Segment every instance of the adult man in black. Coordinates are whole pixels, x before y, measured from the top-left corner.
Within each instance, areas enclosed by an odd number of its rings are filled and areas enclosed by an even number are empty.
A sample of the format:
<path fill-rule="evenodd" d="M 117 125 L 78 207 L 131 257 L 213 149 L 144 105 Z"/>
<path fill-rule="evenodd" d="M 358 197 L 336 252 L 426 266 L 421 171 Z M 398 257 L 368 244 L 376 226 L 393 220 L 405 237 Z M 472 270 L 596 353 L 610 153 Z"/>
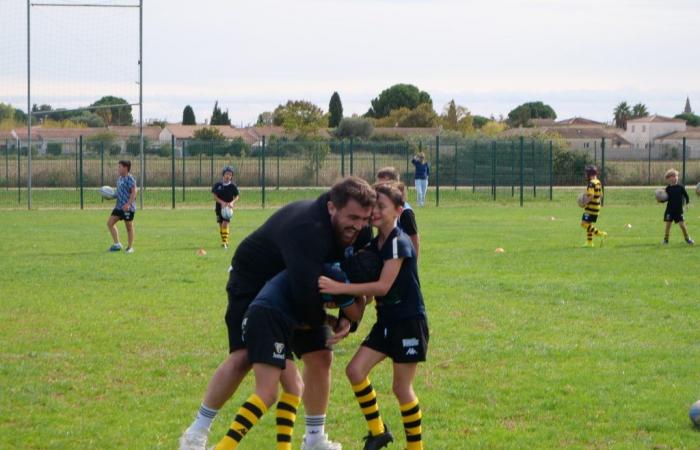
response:
<path fill-rule="evenodd" d="M 346 177 L 335 184 L 329 192 L 321 195 L 318 199 L 291 203 L 277 211 L 259 228 L 240 243 L 233 257 L 227 286 L 228 306 L 226 314 L 229 342 L 229 356 L 218 368 L 210 382 L 195 421 L 185 432 L 180 441 L 180 449 L 205 449 L 210 425 L 217 412 L 233 394 L 250 368 L 242 337 L 242 319 L 250 303 L 266 282 L 285 268 L 291 276 L 295 308 L 298 320 L 308 325 L 310 330 L 295 337 L 295 351 L 300 353 L 305 366 L 304 379 L 314 381 L 306 383 L 307 389 L 303 397 L 307 414 L 325 414 L 330 388 L 330 369 L 332 354 L 326 343 L 328 337 L 324 327 L 326 317 L 317 287 L 318 279 L 322 272 L 324 262 L 335 260 L 343 256 L 345 249 L 355 243 L 361 230 L 368 225 L 376 195 L 367 181 L 354 177 Z M 342 317 L 335 328 L 331 341 L 336 341 L 348 334 L 351 323 Z"/>

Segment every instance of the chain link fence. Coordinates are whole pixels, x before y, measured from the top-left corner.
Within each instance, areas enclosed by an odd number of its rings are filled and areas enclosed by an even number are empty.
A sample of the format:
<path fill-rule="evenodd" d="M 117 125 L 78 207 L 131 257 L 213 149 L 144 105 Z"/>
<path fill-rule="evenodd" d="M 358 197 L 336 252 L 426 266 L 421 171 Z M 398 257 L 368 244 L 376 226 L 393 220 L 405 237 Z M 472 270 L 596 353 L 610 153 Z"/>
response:
<path fill-rule="evenodd" d="M 685 184 L 700 182 L 700 150 L 685 146 L 638 149 L 606 149 L 606 141 L 596 141 L 582 150 L 566 150 L 555 142 L 520 138 L 512 140 L 442 140 L 393 141 L 264 139 L 252 147 L 240 141 L 192 141 L 149 142 L 144 151 L 144 180 L 137 180 L 141 173 L 138 145 L 80 139 L 32 144 L 32 186 L 28 186 L 27 142 L 6 139 L 0 143 L 0 208 L 27 208 L 31 194 L 33 208 L 91 208 L 109 206 L 112 201 L 102 199 L 98 192 L 99 186 L 116 184 L 118 160 L 132 160 L 132 172 L 140 185 L 139 205 L 146 208 L 198 207 L 212 203 L 210 188 L 220 177 L 222 167 L 229 165 L 235 168 L 234 180 L 241 189 L 241 207 L 279 206 L 297 199 L 308 198 L 327 188 L 342 176 L 353 174 L 372 181 L 378 169 L 388 166 L 396 167 L 411 192 L 414 180 L 411 159 L 419 151 L 424 151 L 431 166 L 428 200 L 436 205 L 482 200 L 510 201 L 521 204 L 532 199 L 552 199 L 555 187 L 584 185 L 583 168 L 586 164 L 598 164 L 605 185 L 664 185 L 663 173 L 671 167 L 678 169 Z"/>

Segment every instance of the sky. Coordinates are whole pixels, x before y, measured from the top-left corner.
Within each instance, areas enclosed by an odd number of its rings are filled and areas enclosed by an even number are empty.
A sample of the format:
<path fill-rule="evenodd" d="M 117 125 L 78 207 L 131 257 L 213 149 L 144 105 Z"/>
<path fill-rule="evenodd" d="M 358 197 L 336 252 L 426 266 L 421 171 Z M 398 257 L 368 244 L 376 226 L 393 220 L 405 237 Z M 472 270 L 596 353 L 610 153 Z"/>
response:
<path fill-rule="evenodd" d="M 687 95 L 700 111 L 700 54 L 695 45 L 700 41 L 700 0 L 431 0 L 292 0 L 220 1 L 144 0 L 144 119 L 181 120 L 183 106 L 191 104 L 200 123 L 209 117 L 216 99 L 237 126 L 253 123 L 260 112 L 268 111 L 292 98 L 312 101 L 326 111 L 333 91 L 340 93 L 346 115 L 366 113 L 372 99 L 394 83 L 411 83 L 430 94 L 438 114 L 452 98 L 475 114 L 499 117 L 527 100 L 549 103 L 561 118 L 580 116 L 610 122 L 614 106 L 621 101 L 645 103 L 651 113 L 672 116 L 681 112 Z M 68 107 L 87 104 L 108 93 L 138 102 L 138 9 L 123 8 L 68 8 L 34 6 L 32 10 L 32 102 Z M 0 100 L 26 109 L 26 1 L 0 0 L 0 29 L 9 31 L 0 42 Z M 125 4 L 135 0 L 94 0 L 94 3 Z"/>

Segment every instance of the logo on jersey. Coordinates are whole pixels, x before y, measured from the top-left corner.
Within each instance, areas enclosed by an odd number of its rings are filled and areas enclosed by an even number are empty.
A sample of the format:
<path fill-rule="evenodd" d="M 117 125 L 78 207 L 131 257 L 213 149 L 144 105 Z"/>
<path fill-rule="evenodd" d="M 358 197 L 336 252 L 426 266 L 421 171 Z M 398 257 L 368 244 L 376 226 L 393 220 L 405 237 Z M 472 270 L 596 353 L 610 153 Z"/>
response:
<path fill-rule="evenodd" d="M 415 347 L 419 346 L 419 340 L 416 338 L 410 338 L 406 339 L 402 339 L 402 344 L 404 348 L 407 348 L 406 353 L 406 355 L 413 356 L 418 355 L 418 353 Z"/>
<path fill-rule="evenodd" d="M 274 353 L 273 351 L 273 358 L 278 359 L 285 359 L 284 351 L 285 347 L 283 343 L 276 342 L 274 343 L 275 351 Z"/>

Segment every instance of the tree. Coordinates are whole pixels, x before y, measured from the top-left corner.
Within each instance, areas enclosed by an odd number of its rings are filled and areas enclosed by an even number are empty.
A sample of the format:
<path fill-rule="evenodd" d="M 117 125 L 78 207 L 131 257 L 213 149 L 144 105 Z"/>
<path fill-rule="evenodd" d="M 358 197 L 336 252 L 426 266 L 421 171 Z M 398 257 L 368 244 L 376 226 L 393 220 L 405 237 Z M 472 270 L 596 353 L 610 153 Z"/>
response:
<path fill-rule="evenodd" d="M 381 92 L 378 96 L 370 102 L 372 106 L 365 115 L 367 117 L 380 118 L 387 117 L 391 111 L 402 108 L 406 108 L 410 110 L 416 109 L 420 104 L 428 104 L 432 109 L 432 100 L 427 92 L 419 90 L 416 86 L 409 84 L 396 84 Z"/>
<path fill-rule="evenodd" d="M 302 100 L 289 101 L 284 105 L 279 105 L 273 113 L 273 124 L 283 126 L 287 133 L 295 132 L 303 136 L 307 136 L 313 134 L 328 123 L 322 109 L 310 102 Z"/>
<path fill-rule="evenodd" d="M 112 96 L 105 96 L 100 99 L 91 105 L 90 111 L 100 116 L 104 121 L 106 125 L 132 125 L 133 123 L 132 108 L 125 99 Z"/>
<path fill-rule="evenodd" d="M 343 118 L 343 109 L 341 100 L 339 94 L 336 92 L 334 92 L 330 100 L 329 105 L 329 116 L 328 125 L 331 129 L 337 127 Z"/>
<path fill-rule="evenodd" d="M 228 109 L 224 112 L 219 108 L 218 103 L 218 99 L 215 103 L 214 107 L 210 121 L 210 125 L 231 125 L 230 119 L 228 115 Z"/>
<path fill-rule="evenodd" d="M 339 123 L 335 131 L 336 138 L 368 138 L 372 135 L 374 128 L 370 119 L 362 118 L 343 118 Z"/>
<path fill-rule="evenodd" d="M 614 112 L 614 122 L 616 127 L 625 129 L 626 131 L 627 122 L 631 117 L 631 111 L 629 106 L 625 100 L 615 107 Z"/>
<path fill-rule="evenodd" d="M 482 128 L 489 120 L 488 118 L 480 115 L 474 115 L 473 118 L 473 126 L 478 129 Z"/>
<path fill-rule="evenodd" d="M 196 125 L 196 118 L 193 109 L 190 105 L 186 105 L 186 106 L 183 110 L 182 125 Z"/>
<path fill-rule="evenodd" d="M 451 100 L 444 108 L 444 113 L 440 117 L 440 121 L 444 129 L 458 131 L 464 133 L 469 133 L 473 131 L 473 118 L 467 108 L 455 104 L 454 100 Z"/>
<path fill-rule="evenodd" d="M 269 126 L 273 125 L 273 113 L 269 111 L 265 111 L 265 112 L 259 114 L 256 122 L 256 126 Z"/>
<path fill-rule="evenodd" d="M 528 102 L 517 107 L 509 112 L 507 121 L 510 126 L 515 127 L 528 125 L 530 119 L 556 119 L 557 115 L 551 106 L 547 105 L 540 101 Z"/>
<path fill-rule="evenodd" d="M 15 108 L 10 105 L 11 104 L 0 103 L 0 121 L 3 121 L 9 119 L 14 119 L 15 115 Z"/>
<path fill-rule="evenodd" d="M 648 117 L 649 115 L 647 108 L 644 104 L 640 103 L 638 103 L 632 107 L 631 114 L 631 118 L 636 119 L 634 118 Z"/>
<path fill-rule="evenodd" d="M 388 116 L 376 120 L 375 125 L 385 127 L 434 127 L 438 120 L 438 116 L 432 108 L 432 104 L 424 103 L 419 105 L 414 110 L 404 107 L 392 110 Z"/>
<path fill-rule="evenodd" d="M 494 137 L 498 135 L 503 132 L 506 128 L 506 124 L 494 120 L 490 120 L 481 127 L 481 132 L 486 136 L 490 137 Z"/>
<path fill-rule="evenodd" d="M 211 141 L 220 141 L 225 140 L 225 136 L 223 134 L 219 129 L 212 127 L 204 127 L 194 131 L 193 135 L 194 139 L 198 140 Z"/>
<path fill-rule="evenodd" d="M 674 117 L 677 119 L 681 119 L 686 121 L 687 125 L 692 126 L 696 126 L 694 127 L 700 126 L 700 116 L 697 115 L 691 112 L 692 113 L 687 113 L 679 114 Z"/>

